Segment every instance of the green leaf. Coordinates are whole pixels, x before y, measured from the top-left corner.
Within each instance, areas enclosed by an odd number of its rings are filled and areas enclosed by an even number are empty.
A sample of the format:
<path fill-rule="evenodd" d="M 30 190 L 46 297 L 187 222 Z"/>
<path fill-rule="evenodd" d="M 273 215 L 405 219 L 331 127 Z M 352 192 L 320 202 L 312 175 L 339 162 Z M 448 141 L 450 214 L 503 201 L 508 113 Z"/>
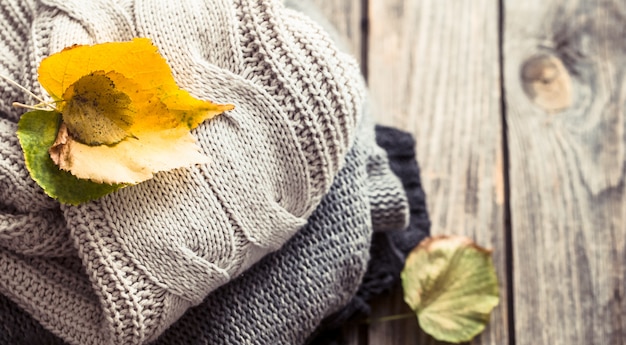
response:
<path fill-rule="evenodd" d="M 51 197 L 57 199 L 62 203 L 76 205 L 96 199 L 126 186 L 122 184 L 101 184 L 77 178 L 70 173 L 59 169 L 54 163 L 50 157 L 48 150 L 55 141 L 61 120 L 61 114 L 57 112 L 36 110 L 23 114 L 19 121 L 17 134 L 25 156 L 26 166 L 31 176 L 43 189 Z"/>
<path fill-rule="evenodd" d="M 401 275 L 405 302 L 416 312 L 421 329 L 438 340 L 455 343 L 467 342 L 483 331 L 489 320 L 491 311 L 499 302 L 499 291 L 497 279 L 490 251 L 476 245 L 470 239 L 459 236 L 440 236 L 426 239 L 409 254 Z"/>

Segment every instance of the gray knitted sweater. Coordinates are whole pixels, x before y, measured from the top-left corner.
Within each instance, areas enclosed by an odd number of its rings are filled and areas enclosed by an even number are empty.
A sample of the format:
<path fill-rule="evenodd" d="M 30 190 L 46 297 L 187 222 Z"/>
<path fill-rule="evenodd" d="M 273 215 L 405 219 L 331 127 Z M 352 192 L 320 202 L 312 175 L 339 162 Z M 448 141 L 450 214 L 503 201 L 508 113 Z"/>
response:
<path fill-rule="evenodd" d="M 43 92 L 36 83 L 35 69 L 43 57 L 73 44 L 126 40 L 136 36 L 151 37 L 172 67 L 178 83 L 197 97 L 236 104 L 237 109 L 198 128 L 194 133 L 211 162 L 206 165 L 159 174 L 154 179 L 76 208 L 61 205 L 45 196 L 28 176 L 14 133 L 20 113 L 9 106 L 12 101 L 25 99 L 19 90 L 5 83 L 0 83 L 0 291 L 56 335 L 73 344 L 140 344 L 154 340 L 189 308 L 202 302 L 208 294 L 240 275 L 267 254 L 278 249 L 304 225 L 330 188 L 360 127 L 360 155 L 371 161 L 372 181 L 355 177 L 355 192 L 366 186 L 365 195 L 390 197 L 393 212 L 381 213 L 398 227 L 406 221 L 406 203 L 398 180 L 391 177 L 380 149 L 374 144 L 372 126 L 363 113 L 364 89 L 354 60 L 337 50 L 324 31 L 301 14 L 284 9 L 279 1 L 105 1 L 28 1 L 0 0 L 0 72 L 39 94 Z M 339 266 L 352 267 L 349 274 L 329 273 L 336 300 L 311 301 L 328 315 L 351 296 L 364 269 L 366 241 L 360 245 L 336 238 L 337 246 L 355 250 L 353 258 Z M 367 201 L 363 199 L 354 205 L 365 215 L 356 231 L 369 231 Z M 378 188 L 390 189 L 391 193 L 378 193 Z M 363 163 L 360 176 L 368 175 Z M 314 320 L 304 327 L 312 331 Z M 382 178 L 390 183 L 375 183 Z"/>

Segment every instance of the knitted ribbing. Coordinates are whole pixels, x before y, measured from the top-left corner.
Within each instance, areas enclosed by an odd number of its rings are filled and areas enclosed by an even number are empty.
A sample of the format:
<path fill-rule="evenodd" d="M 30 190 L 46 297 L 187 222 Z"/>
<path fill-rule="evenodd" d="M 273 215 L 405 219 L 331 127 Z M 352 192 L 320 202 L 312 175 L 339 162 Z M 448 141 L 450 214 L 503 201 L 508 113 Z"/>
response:
<path fill-rule="evenodd" d="M 389 179 L 394 174 L 390 171 L 386 152 L 376 145 L 369 145 L 368 160 L 368 189 L 370 193 L 369 197 L 372 205 L 372 222 L 374 231 L 400 230 L 405 228 L 409 217 L 407 204 L 403 189 L 398 179 Z M 348 52 L 345 41 L 315 4 L 308 0 L 285 0 L 285 5 L 290 8 L 302 13 L 314 20 L 322 26 L 342 51 Z M 374 126 L 373 119 L 370 115 L 363 119 L 367 126 Z M 365 108 L 369 109 L 369 100 L 366 99 Z"/>
<path fill-rule="evenodd" d="M 43 57 L 74 44 L 124 40 L 137 36 L 151 37 L 169 62 L 179 85 L 200 98 L 235 103 L 236 109 L 201 126 L 194 133 L 211 162 L 206 165 L 159 174 L 154 179 L 79 207 L 60 206 L 43 194 L 27 175 L 21 153 L 13 137 L 20 113 L 9 106 L 12 101 L 27 98 L 9 83 L 0 82 L 0 179 L 3 185 L 0 224 L 0 290 L 50 329 L 72 343 L 140 344 L 157 336 L 191 306 L 200 303 L 208 293 L 236 277 L 268 253 L 281 247 L 306 221 L 329 188 L 343 161 L 362 115 L 363 86 L 355 60 L 338 51 L 323 30 L 302 15 L 284 9 L 279 1 L 264 0 L 248 1 L 100 1 L 58 0 L 32 1 L 0 0 L 0 72 L 39 94 L 43 92 L 36 82 L 35 68 Z M 51 260 L 50 257 L 79 257 L 81 266 L 64 267 L 66 260 Z"/>
<path fill-rule="evenodd" d="M 411 134 L 391 127 L 381 126 L 376 126 L 376 143 L 387 152 L 389 159 L 389 164 L 394 174 L 398 176 L 402 183 L 408 199 L 410 210 L 410 215 L 409 231 L 404 233 L 398 232 L 391 233 L 392 241 L 400 252 L 407 254 L 413 249 L 418 242 L 430 233 L 430 227 L 431 223 L 428 214 L 426 202 L 426 195 L 421 182 L 420 172 L 416 157 L 415 144 L 415 140 Z M 419 229 L 419 231 L 411 231 L 410 229 Z"/>

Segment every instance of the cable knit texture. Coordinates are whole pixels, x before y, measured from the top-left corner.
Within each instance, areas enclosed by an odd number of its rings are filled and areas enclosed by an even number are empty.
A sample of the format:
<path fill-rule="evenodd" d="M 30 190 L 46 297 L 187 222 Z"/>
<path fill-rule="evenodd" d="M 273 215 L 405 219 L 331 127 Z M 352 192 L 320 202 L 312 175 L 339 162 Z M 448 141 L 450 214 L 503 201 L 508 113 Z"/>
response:
<path fill-rule="evenodd" d="M 364 87 L 355 60 L 338 50 L 323 30 L 301 14 L 284 8 L 280 1 L 262 0 L 160 1 L 0 0 L 0 72 L 39 94 L 45 93 L 36 82 L 36 69 L 41 59 L 70 45 L 127 40 L 138 36 L 151 37 L 171 66 L 177 83 L 198 98 L 235 103 L 236 109 L 197 128 L 194 132 L 210 164 L 158 174 L 154 179 L 78 207 L 63 206 L 48 198 L 27 174 L 15 134 L 20 112 L 10 106 L 11 101 L 30 101 L 20 90 L 3 81 L 0 86 L 0 291 L 49 329 L 72 344 L 141 344 L 155 339 L 190 307 L 198 304 L 212 291 L 232 280 L 267 254 L 278 249 L 302 227 L 328 191 L 363 120 Z M 376 155 L 373 143 L 368 154 Z"/>
<path fill-rule="evenodd" d="M 239 277 L 210 294 L 200 305 L 190 309 L 155 342 L 159 344 L 301 344 L 323 318 L 334 312 L 354 294 L 367 263 L 370 235 L 370 215 L 379 211 L 375 207 L 381 203 L 370 199 L 367 180 L 374 172 L 368 170 L 368 161 L 372 151 L 367 142 L 371 142 L 368 132 L 362 132 L 347 157 L 344 167 L 337 176 L 329 192 L 303 228 L 277 252 L 270 254 Z M 408 231 L 389 231 L 376 234 L 372 243 L 371 256 L 365 278 L 352 302 L 335 315 L 355 310 L 354 305 L 369 291 L 369 296 L 381 290 L 373 291 L 373 287 L 389 284 L 389 276 L 380 272 L 388 270 L 396 273 L 400 259 L 395 251 L 386 253 L 388 238 L 392 237 L 397 245 L 403 238 L 413 242 L 416 233 L 421 237 L 428 228 L 428 220 L 424 207 L 424 198 L 411 192 L 411 226 Z M 0 344 L 63 344 L 63 341 L 46 331 L 36 322 L 4 297 L 0 295 Z M 392 155 L 390 159 L 391 166 L 401 161 L 400 175 L 407 191 L 420 189 L 417 167 L 413 157 Z M 412 151 L 411 142 L 401 141 L 392 150 Z M 390 185 L 394 185 L 395 176 L 386 173 Z M 386 128 L 377 128 L 377 135 Z M 400 214 L 396 217 L 402 219 L 404 215 Z M 319 339 L 318 343 L 328 343 Z"/>

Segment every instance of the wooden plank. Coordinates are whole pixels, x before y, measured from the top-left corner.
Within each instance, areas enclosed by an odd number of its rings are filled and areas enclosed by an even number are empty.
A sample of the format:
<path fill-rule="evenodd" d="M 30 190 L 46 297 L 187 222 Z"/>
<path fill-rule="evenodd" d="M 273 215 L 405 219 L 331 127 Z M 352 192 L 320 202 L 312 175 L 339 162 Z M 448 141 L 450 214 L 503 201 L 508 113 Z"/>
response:
<path fill-rule="evenodd" d="M 608 1 L 578 0 L 574 1 L 542 0 L 519 1 L 507 0 L 505 4 L 504 49 L 507 119 L 509 138 L 512 223 L 514 263 L 515 332 L 517 344 L 626 344 L 626 306 L 624 290 L 626 283 L 626 192 L 624 173 L 625 149 L 626 59 L 626 5 L 622 0 Z M 545 104 L 551 94 L 562 107 Z"/>
<path fill-rule="evenodd" d="M 449 343 L 438 342 L 430 336 L 426 334 L 419 328 L 416 316 L 406 304 L 403 300 L 403 292 L 401 286 L 397 286 L 390 294 L 382 296 L 375 301 L 373 307 L 374 316 L 371 319 L 368 341 L 368 344 L 389 344 L 398 345 L 433 344 L 444 345 Z M 383 318 L 396 315 L 401 318 L 389 320 Z M 411 317 L 404 317 L 410 313 Z"/>
<path fill-rule="evenodd" d="M 508 344 L 505 225 L 504 215 L 505 200 L 500 97 L 500 73 L 498 41 L 499 8 L 497 0 L 448 1 L 434 0 L 369 0 L 368 75 L 378 121 L 411 131 L 417 139 L 417 156 L 423 170 L 422 174 L 434 234 L 465 234 L 484 246 L 492 247 L 501 287 L 501 304 L 494 312 L 488 328 L 473 344 Z M 370 344 L 417 344 L 421 336 L 415 326 L 415 319 L 381 323 L 370 328 Z M 374 317 L 405 313 L 400 294 L 379 302 Z M 424 340 L 420 344 L 431 343 L 433 340 Z"/>

